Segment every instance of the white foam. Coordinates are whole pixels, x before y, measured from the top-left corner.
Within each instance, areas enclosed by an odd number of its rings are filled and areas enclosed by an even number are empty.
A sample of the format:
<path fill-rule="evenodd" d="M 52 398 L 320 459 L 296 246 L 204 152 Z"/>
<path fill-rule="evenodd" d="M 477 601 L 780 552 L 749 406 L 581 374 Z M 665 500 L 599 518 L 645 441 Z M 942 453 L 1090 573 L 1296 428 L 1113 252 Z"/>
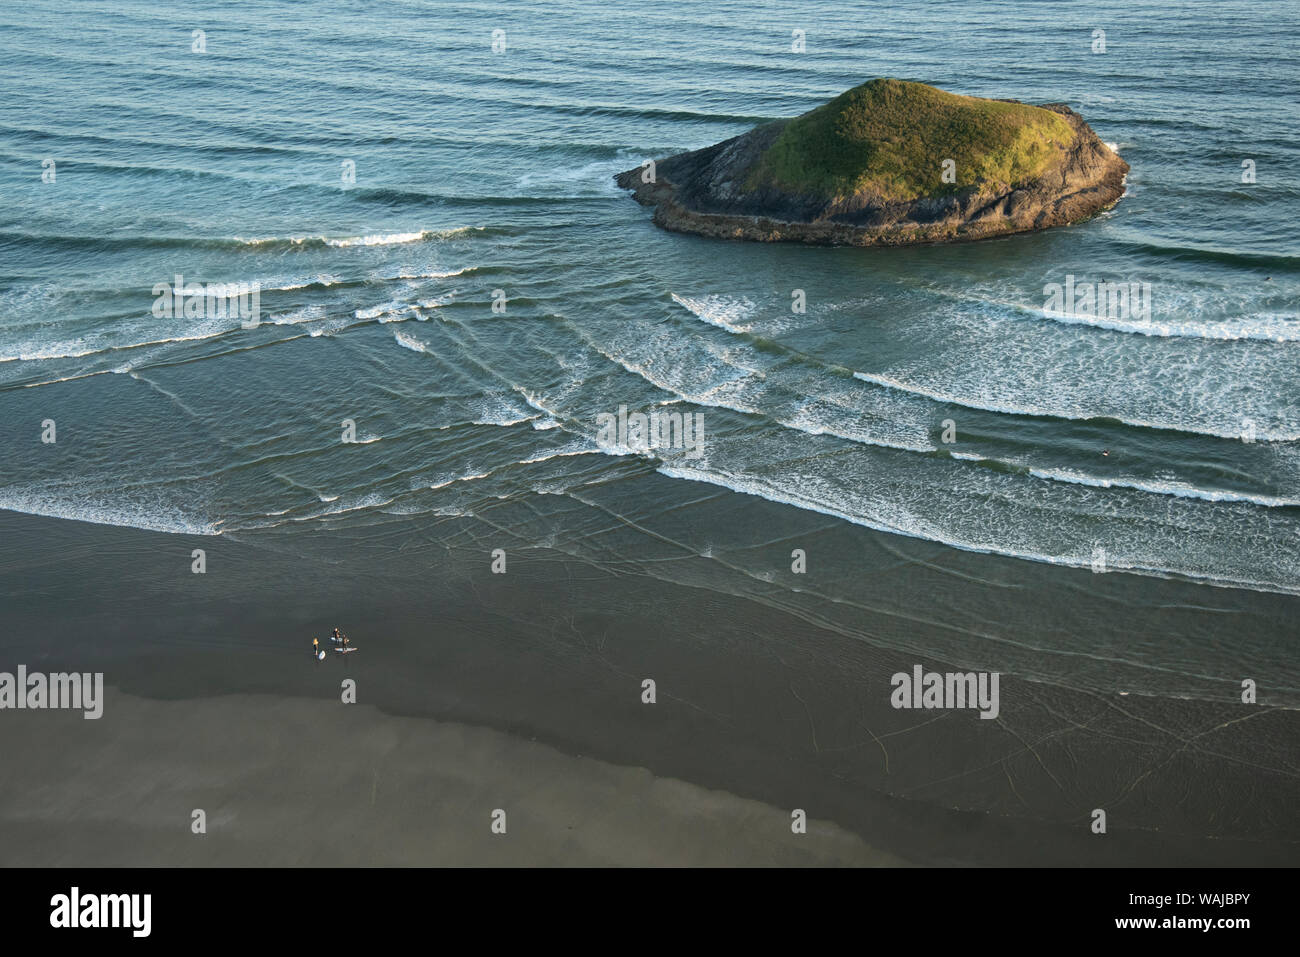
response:
<path fill-rule="evenodd" d="M 221 534 L 221 522 L 194 516 L 169 503 L 159 501 L 105 500 L 99 492 L 69 489 L 63 494 L 41 486 L 0 488 L 0 509 L 33 515 L 177 534 L 212 536 Z"/>
<path fill-rule="evenodd" d="M 16 361 L 36 361 L 69 358 L 79 358 L 105 351 L 113 346 L 101 346 L 97 348 L 87 348 L 85 337 L 75 340 L 68 340 L 43 346 L 30 345 L 13 354 L 0 356 L 0 363 Z"/>
<path fill-rule="evenodd" d="M 604 451 L 592 444 L 581 442 L 575 442 L 560 448 L 537 454 L 531 457 L 521 459 L 518 464 L 535 464 L 561 458 L 598 454 Z"/>
<path fill-rule="evenodd" d="M 472 424 L 507 427 L 531 421 L 539 417 L 539 413 L 523 405 L 510 394 L 487 396 L 476 404 L 472 411 L 473 416 Z"/>
<path fill-rule="evenodd" d="M 744 333 L 752 331 L 752 325 L 745 321 L 753 314 L 756 305 L 750 300 L 743 297 L 733 297 L 721 295 L 708 295 L 700 297 L 687 297 L 672 293 L 671 298 L 698 318 L 705 322 L 728 331 Z"/>
<path fill-rule="evenodd" d="M 400 345 L 410 350 L 422 353 L 429 353 L 429 350 L 425 344 L 408 333 L 400 330 L 395 330 L 394 335 L 395 341 Z"/>
<path fill-rule="evenodd" d="M 457 475 L 438 481 L 432 483 L 427 487 L 431 490 L 438 490 L 457 483 L 475 481 L 490 477 L 498 470 L 493 469 L 485 472 L 477 473 L 468 473 Z"/>
<path fill-rule="evenodd" d="M 378 234 L 340 239 L 324 239 L 327 245 L 338 247 L 388 245 L 404 244 L 423 240 L 428 234 L 424 231 L 402 233 Z"/>
<path fill-rule="evenodd" d="M 871 529 L 937 542 L 954 548 L 1080 568 L 1092 566 L 1095 540 L 1085 532 L 1086 514 L 1072 510 L 1085 503 L 1045 498 L 1015 484 L 1016 477 L 986 471 L 969 487 L 946 487 L 943 495 L 936 496 L 930 483 L 918 475 L 915 487 L 893 485 L 898 476 L 888 478 L 895 492 L 885 497 L 877 488 L 858 488 L 857 481 L 846 483 L 846 477 L 780 473 L 781 484 L 747 470 L 739 474 L 711 460 L 698 465 L 660 463 L 656 471 L 669 477 L 698 481 L 829 516 Z M 1130 529 L 1118 525 L 1110 532 L 1128 531 L 1127 541 L 1106 542 L 1106 570 L 1159 575 L 1177 575 L 1223 586 L 1242 586 L 1261 590 L 1300 593 L 1293 542 L 1268 565 L 1262 567 L 1251 550 L 1236 552 L 1226 564 L 1223 543 L 1232 540 L 1232 532 L 1195 529 L 1206 537 L 1195 544 L 1187 540 L 1188 528 L 1177 515 L 1151 514 L 1143 527 Z M 1270 528 L 1268 543 L 1286 542 L 1285 531 L 1261 518 L 1237 530 L 1246 538 Z M 996 524 L 986 518 L 987 501 L 1008 496 L 1009 509 Z M 932 504 L 946 495 L 956 496 L 948 509 L 936 511 Z M 1070 524 L 1055 528 L 1042 523 L 1051 514 Z M 1217 544 L 1218 550 L 1193 554 L 1189 550 Z M 1031 522 L 1017 521 L 1020 511 L 1037 516 Z"/>
<path fill-rule="evenodd" d="M 290 243 L 296 245 L 319 243 L 334 247 L 400 245 L 432 239 L 451 238 L 481 230 L 485 227 L 464 226 L 437 230 L 424 230 L 404 232 L 379 233 L 348 237 L 331 237 L 320 235 L 310 235 L 279 237 L 274 236 L 247 238 L 235 236 L 235 241 L 245 245 L 254 246 L 277 243 Z"/>
<path fill-rule="evenodd" d="M 316 321 L 325 318 L 325 307 L 320 305 L 312 305 L 287 313 L 271 316 L 267 321 L 275 325 L 292 325 Z"/>
<path fill-rule="evenodd" d="M 370 307 L 356 309 L 353 314 L 358 320 L 368 320 L 407 311 L 413 308 L 411 304 L 398 300 L 391 300 L 384 303 Z"/>
<path fill-rule="evenodd" d="M 276 279 L 261 283 L 259 287 L 261 291 L 290 291 L 305 288 L 316 285 L 327 288 L 337 284 L 342 281 L 332 275 L 318 274 L 313 277 L 302 279 Z"/>
<path fill-rule="evenodd" d="M 1291 507 L 1300 506 L 1300 499 L 1233 492 L 1223 490 L 1203 489 L 1186 483 L 1171 481 L 1154 481 L 1131 478 L 1104 478 L 1064 469 L 1045 469 L 1031 468 L 1028 473 L 1039 478 L 1076 484 L 1097 488 L 1126 488 L 1154 494 L 1201 500 L 1211 502 L 1246 503 L 1267 507 Z"/>
<path fill-rule="evenodd" d="M 766 391 L 766 369 L 748 370 L 733 368 L 725 371 L 725 375 L 742 374 L 716 381 L 701 389 L 682 379 L 699 378 L 710 379 L 723 370 L 711 370 L 698 366 L 684 368 L 684 362 L 674 366 L 661 360 L 671 356 L 672 344 L 652 342 L 657 352 L 655 359 L 642 364 L 594 343 L 591 347 L 608 359 L 660 389 L 670 392 L 679 400 L 699 405 L 766 417 L 786 427 L 811 435 L 828 435 L 867 445 L 915 451 L 931 451 L 934 447 L 924 436 L 923 424 L 897 421 L 901 411 L 896 408 L 882 410 L 852 406 L 850 396 L 818 396 L 788 414 L 764 407 L 762 401 Z M 811 406 L 820 403 L 818 411 L 824 416 L 837 415 L 837 421 L 820 418 Z"/>
<path fill-rule="evenodd" d="M 127 350 L 212 339 L 243 328 L 241 319 L 235 319 L 228 321 L 209 320 L 194 327 L 186 334 L 147 340 L 139 342 L 125 341 L 113 342 L 104 340 L 103 333 L 94 347 L 89 346 L 89 336 L 38 346 L 20 347 L 20 351 L 15 354 L 0 356 L 0 363 L 16 361 L 40 361 L 60 359 L 80 358 L 120 350 Z"/>
<path fill-rule="evenodd" d="M 540 188 L 548 190 L 558 183 L 570 187 L 577 185 L 591 186 L 593 195 L 618 195 L 620 191 L 613 176 L 626 167 L 627 161 L 620 157 L 589 162 L 580 166 L 548 165 L 545 170 L 526 173 L 520 177 L 516 187 L 522 198 L 530 198 Z M 550 196 L 551 192 L 544 194 Z"/>
<path fill-rule="evenodd" d="M 1253 340 L 1277 342 L 1300 342 L 1300 314 L 1263 313 L 1234 320 L 1209 321 L 1138 320 L 1113 318 L 1022 306 L 1016 307 L 1043 318 L 1069 325 L 1082 325 L 1154 337 L 1169 338 L 1192 338 L 1229 341 L 1236 340 Z"/>
<path fill-rule="evenodd" d="M 1149 319 L 1130 315 L 1123 322 L 1127 334 L 1088 327 L 1100 323 L 1091 315 L 1046 318 L 1040 306 L 1026 306 L 1023 287 L 1008 291 L 1003 284 L 935 289 L 936 307 L 908 316 L 900 332 L 917 347 L 885 368 L 867 368 L 857 377 L 929 399 L 1011 414 L 1039 415 L 1077 420 L 1108 418 L 1139 426 L 1235 439 L 1252 427 L 1259 441 L 1290 441 L 1300 438 L 1300 393 L 1276 386 L 1300 377 L 1300 354 L 1290 341 L 1300 329 L 1300 313 L 1281 299 L 1284 288 L 1267 295 L 1258 285 L 1236 286 L 1160 282 L 1157 274 L 1151 284 L 1161 290 L 1160 307 Z M 1103 317 L 1100 324 L 1120 325 Z M 1261 341 L 1227 342 L 1232 338 Z"/>
<path fill-rule="evenodd" d="M 949 404 L 1003 414 L 1059 418 L 1082 421 L 1100 418 L 1111 418 L 1136 427 L 1186 432 L 1221 438 L 1238 439 L 1241 435 L 1241 425 L 1216 427 L 1206 423 L 1193 423 L 1185 421 L 1143 419 L 1104 409 L 1087 412 L 1066 409 L 1058 405 L 1034 405 L 1027 403 L 1000 402 L 991 397 L 967 396 L 919 384 L 906 382 L 889 376 L 854 372 L 854 377 L 883 387 Z M 1257 431 L 1256 438 L 1262 441 L 1300 441 L 1300 431 L 1280 431 Z"/>
<path fill-rule="evenodd" d="M 514 389 L 524 400 L 528 406 L 550 418 L 559 420 L 563 418 L 561 413 L 542 404 L 541 399 L 533 392 L 522 386 L 515 386 Z"/>
<path fill-rule="evenodd" d="M 329 508 L 316 509 L 306 514 L 292 517 L 287 520 L 293 523 L 299 523 L 323 519 L 328 519 L 351 512 L 383 507 L 392 503 L 395 499 L 387 498 L 377 492 L 359 497 L 351 497 L 346 501 Z M 254 521 L 245 526 L 251 528 L 273 528 L 286 524 L 282 522 L 268 522 Z M 323 502 L 334 503 L 341 497 L 336 495 L 328 499 L 318 496 Z M 281 513 L 269 513 L 266 517 L 285 514 Z"/>
<path fill-rule="evenodd" d="M 474 266 L 467 266 L 459 269 L 447 271 L 419 272 L 400 272 L 391 277 L 374 277 L 377 278 L 387 278 L 408 280 L 423 279 L 439 279 L 456 277 L 479 268 Z"/>
<path fill-rule="evenodd" d="M 505 413 L 497 416 L 485 416 L 473 419 L 471 425 L 507 427 L 533 421 L 538 418 L 539 414 L 525 415 Z"/>

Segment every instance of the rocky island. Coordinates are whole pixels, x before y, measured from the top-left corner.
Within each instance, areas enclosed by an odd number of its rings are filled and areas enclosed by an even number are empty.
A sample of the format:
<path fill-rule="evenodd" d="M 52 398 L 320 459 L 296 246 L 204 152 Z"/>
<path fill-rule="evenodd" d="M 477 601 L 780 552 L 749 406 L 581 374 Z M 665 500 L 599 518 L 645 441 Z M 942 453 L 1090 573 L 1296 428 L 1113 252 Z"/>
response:
<path fill-rule="evenodd" d="M 919 83 L 877 78 L 801 116 L 767 123 L 713 146 L 678 154 L 616 175 L 617 182 L 643 204 L 655 207 L 653 221 L 665 229 L 724 238 L 870 246 L 973 240 L 1075 223 L 1117 203 L 1129 165 L 1099 139 L 1083 119 L 1063 104 L 1028 105 L 1019 102 L 956 95 Z"/>

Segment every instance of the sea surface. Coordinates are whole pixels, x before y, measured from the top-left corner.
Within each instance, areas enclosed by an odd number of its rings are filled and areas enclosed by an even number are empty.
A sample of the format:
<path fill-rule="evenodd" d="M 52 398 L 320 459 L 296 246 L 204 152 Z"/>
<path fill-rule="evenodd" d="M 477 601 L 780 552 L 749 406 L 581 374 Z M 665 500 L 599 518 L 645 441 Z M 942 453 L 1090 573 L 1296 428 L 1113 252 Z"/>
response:
<path fill-rule="evenodd" d="M 883 7 L 824 2 L 200 3 L 111 2 L 6 4 L 0 15 L 0 510 L 259 544 L 293 555 L 330 529 L 363 546 L 402 548 L 416 539 L 479 549 L 550 547 L 648 584 L 747 595 L 864 641 L 907 642 L 863 625 L 876 612 L 944 625 L 918 651 L 977 664 L 992 647 L 1032 678 L 1190 697 L 1219 695 L 1242 659 L 1269 665 L 1273 703 L 1300 704 L 1292 629 L 1232 641 L 1231 627 L 1095 646 L 1088 621 L 1036 631 L 1020 619 L 1009 641 L 995 599 L 1047 565 L 1077 569 L 1070 587 L 1137 605 L 1155 578 L 1189 581 L 1208 612 L 1300 593 L 1300 92 L 1295 61 L 1300 4 L 899 2 Z M 922 81 L 956 93 L 1070 105 L 1132 165 L 1124 199 L 1090 223 L 976 244 L 874 250 L 724 242 L 663 232 L 612 180 L 617 172 L 806 110 L 879 75 Z M 936 542 L 940 579 L 971 581 L 992 597 L 977 610 L 937 590 L 875 603 L 864 598 L 864 559 Z M 157 283 L 257 283 L 261 318 L 155 315 Z M 700 414 L 703 449 L 642 448 L 601 433 L 598 417 L 621 409 Z M 1048 311 L 1045 286 L 1072 281 L 1150 284 L 1149 316 Z M 983 580 L 981 554 L 1014 558 Z M 791 554 L 802 547 L 810 571 L 794 575 Z"/>

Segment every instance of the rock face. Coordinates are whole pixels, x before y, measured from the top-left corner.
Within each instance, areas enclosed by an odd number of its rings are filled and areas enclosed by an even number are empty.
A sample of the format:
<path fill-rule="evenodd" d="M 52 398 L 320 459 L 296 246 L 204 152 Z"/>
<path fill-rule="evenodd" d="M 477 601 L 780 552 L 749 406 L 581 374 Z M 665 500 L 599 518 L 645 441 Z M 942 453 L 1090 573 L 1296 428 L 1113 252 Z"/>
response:
<path fill-rule="evenodd" d="M 657 160 L 652 174 L 645 165 L 616 175 L 616 181 L 642 204 L 655 207 L 653 222 L 667 229 L 722 238 L 870 246 L 973 240 L 1070 224 L 1090 217 L 1120 200 L 1129 166 L 1064 104 L 1031 106 L 1014 101 L 959 96 L 917 83 L 883 79 L 871 81 L 800 117 L 768 123 L 719 144 Z"/>

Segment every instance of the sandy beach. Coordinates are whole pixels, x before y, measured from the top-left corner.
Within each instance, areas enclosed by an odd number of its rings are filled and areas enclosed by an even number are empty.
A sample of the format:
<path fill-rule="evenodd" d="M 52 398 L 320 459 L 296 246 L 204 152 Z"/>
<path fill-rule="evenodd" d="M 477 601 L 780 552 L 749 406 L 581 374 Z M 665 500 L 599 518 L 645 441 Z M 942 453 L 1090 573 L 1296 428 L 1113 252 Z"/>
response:
<path fill-rule="evenodd" d="M 372 706 L 244 695 L 179 702 L 152 701 L 114 692 L 111 696 L 112 719 L 86 726 L 77 715 L 25 712 L 9 729 L 24 744 L 6 749 L 7 775 L 2 794 L 4 863 L 13 866 L 177 866 L 602 866 L 896 866 L 902 862 L 828 821 L 809 820 L 805 834 L 792 834 L 789 811 L 632 768 L 565 754 L 543 744 L 484 728 L 385 715 Z M 194 809 L 205 811 L 205 833 L 193 833 Z M 504 833 L 492 832 L 493 812 L 504 810 Z"/>
<path fill-rule="evenodd" d="M 1068 689 L 1006 677 L 997 721 L 971 712 L 899 711 L 889 705 L 890 675 L 913 664 L 944 668 L 944 661 L 869 647 L 795 615 L 683 586 L 638 587 L 543 549 L 521 552 L 505 577 L 490 574 L 487 553 L 408 550 L 335 561 L 347 539 L 322 537 L 314 558 L 284 555 L 268 545 L 208 539 L 209 572 L 191 575 L 188 542 L 155 533 L 5 514 L 7 557 L 0 578 L 13 636 L 0 666 L 105 672 L 104 717 L 88 722 L 75 712 L 5 711 L 0 758 L 12 771 L 0 787 L 0 864 L 843 864 L 1293 864 L 1296 858 L 1294 710 Z M 308 643 L 337 620 L 353 638 L 359 653 L 316 662 Z M 906 572 L 881 568 L 870 590 L 886 595 Z M 1108 833 L 1091 834 L 1089 813 L 1108 808 Z M 1172 608 L 1184 584 L 1151 581 Z M 208 812 L 207 836 L 188 831 L 193 808 Z M 995 575 L 997 560 L 976 555 L 967 569 Z M 807 811 L 808 834 L 791 834 L 793 808 Z M 507 811 L 508 835 L 490 833 L 490 814 Z M 657 681 L 657 703 L 641 702 L 643 678 Z M 339 701 L 345 678 L 356 681 L 357 704 Z M 939 641 L 913 622 L 917 642 Z"/>

